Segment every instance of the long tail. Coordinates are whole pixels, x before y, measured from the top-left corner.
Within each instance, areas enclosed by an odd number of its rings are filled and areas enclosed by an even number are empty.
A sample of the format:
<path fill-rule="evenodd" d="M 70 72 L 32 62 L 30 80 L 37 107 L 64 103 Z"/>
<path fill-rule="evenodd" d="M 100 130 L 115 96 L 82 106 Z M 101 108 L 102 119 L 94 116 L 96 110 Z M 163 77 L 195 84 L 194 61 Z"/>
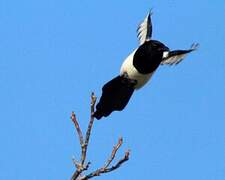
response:
<path fill-rule="evenodd" d="M 100 119 L 104 116 L 105 117 L 109 116 L 113 111 L 120 111 L 124 109 L 128 102 L 134 91 L 134 83 L 133 85 L 130 81 L 129 83 L 129 79 L 125 78 L 122 76 L 118 76 L 116 77 L 104 85 L 102 89 L 102 95 L 96 107 L 96 112 L 94 113 L 94 117 L 98 119 Z"/>

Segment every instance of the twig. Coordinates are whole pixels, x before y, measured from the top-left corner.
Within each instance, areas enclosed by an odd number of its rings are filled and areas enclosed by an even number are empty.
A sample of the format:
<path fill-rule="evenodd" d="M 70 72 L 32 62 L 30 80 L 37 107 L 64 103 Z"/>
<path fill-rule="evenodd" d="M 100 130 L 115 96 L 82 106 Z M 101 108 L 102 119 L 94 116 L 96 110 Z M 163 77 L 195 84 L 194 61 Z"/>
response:
<path fill-rule="evenodd" d="M 86 134 L 85 139 L 85 143 L 84 141 L 81 129 L 80 130 L 79 124 L 73 111 L 72 114 L 71 118 L 74 123 L 75 127 L 76 127 L 80 142 L 81 148 L 81 163 L 80 163 L 74 159 L 73 162 L 74 162 L 77 169 L 73 175 L 71 179 L 74 180 L 75 180 L 79 177 L 82 172 L 88 169 L 90 163 L 89 161 L 86 165 L 84 164 L 85 162 L 87 150 L 88 145 L 90 137 L 92 126 L 93 126 L 94 118 L 93 113 L 94 115 L 94 109 L 96 101 L 96 97 L 93 92 L 91 95 L 91 115 L 89 123 Z"/>
<path fill-rule="evenodd" d="M 121 146 L 123 142 L 123 138 L 119 138 L 119 140 L 117 144 L 113 149 L 110 157 L 107 161 L 105 165 L 101 168 L 87 175 L 82 176 L 82 172 L 86 171 L 89 168 L 90 162 L 89 162 L 85 164 L 86 156 L 92 128 L 93 127 L 94 119 L 94 114 L 96 99 L 97 99 L 93 92 L 91 95 L 91 103 L 90 107 L 91 111 L 90 119 L 87 130 L 85 136 L 85 140 L 84 138 L 75 114 L 76 113 L 72 112 L 71 118 L 74 124 L 78 134 L 81 147 L 81 155 L 80 162 L 76 160 L 73 157 L 73 162 L 76 166 L 76 170 L 73 175 L 71 179 L 72 180 L 86 180 L 104 173 L 110 172 L 120 167 L 123 163 L 129 159 L 129 151 L 126 152 L 124 157 L 120 160 L 113 166 L 109 167 L 112 162 L 113 161 L 118 150 Z"/>
<path fill-rule="evenodd" d="M 81 162 L 83 165 L 86 158 L 87 148 L 89 141 L 92 128 L 94 122 L 94 118 L 93 113 L 94 115 L 94 109 L 96 101 L 96 97 L 92 91 L 91 98 L 91 113 L 90 120 L 86 134 L 85 143 L 82 145 L 85 147 L 82 147 L 82 157 Z"/>
<path fill-rule="evenodd" d="M 122 138 L 120 138 L 118 144 L 114 147 L 111 155 L 106 164 L 107 165 L 105 165 L 101 168 L 100 168 L 93 172 L 81 178 L 81 180 L 85 180 L 89 179 L 93 177 L 99 176 L 104 173 L 108 173 L 112 171 L 117 169 L 118 168 L 125 162 L 130 159 L 129 158 L 130 151 L 126 151 L 124 157 L 116 163 L 117 164 L 109 168 L 108 167 L 111 163 L 115 157 L 116 154 L 118 149 L 119 149 L 122 144 Z"/>
<path fill-rule="evenodd" d="M 82 132 L 79 126 L 79 124 L 76 118 L 76 116 L 74 112 L 72 112 L 71 118 L 74 124 L 78 134 L 80 142 L 81 147 L 83 143 L 83 137 Z"/>
<path fill-rule="evenodd" d="M 116 163 L 116 165 L 111 167 L 111 168 L 106 169 L 106 171 L 104 173 L 110 172 L 118 168 L 125 162 L 128 160 L 129 160 L 130 151 L 128 151 L 130 150 L 126 151 L 124 157 Z"/>
<path fill-rule="evenodd" d="M 108 160 L 104 167 L 102 168 L 104 169 L 108 168 L 108 167 L 111 163 L 115 157 L 116 154 L 118 150 L 121 146 L 123 142 L 123 139 L 121 138 L 119 138 L 119 140 L 117 144 L 113 149 L 111 156 Z"/>
<path fill-rule="evenodd" d="M 74 112 L 72 112 L 71 118 L 74 124 L 78 134 L 81 147 L 82 147 L 83 143 L 83 137 L 82 132 L 79 126 L 79 124 L 76 118 L 76 116 Z M 83 169 L 82 164 L 81 164 L 76 160 L 73 158 L 73 163 L 75 164 L 76 168 L 76 170 L 71 179 L 73 180 L 74 178 L 74 180 L 81 174 L 82 170 Z"/>

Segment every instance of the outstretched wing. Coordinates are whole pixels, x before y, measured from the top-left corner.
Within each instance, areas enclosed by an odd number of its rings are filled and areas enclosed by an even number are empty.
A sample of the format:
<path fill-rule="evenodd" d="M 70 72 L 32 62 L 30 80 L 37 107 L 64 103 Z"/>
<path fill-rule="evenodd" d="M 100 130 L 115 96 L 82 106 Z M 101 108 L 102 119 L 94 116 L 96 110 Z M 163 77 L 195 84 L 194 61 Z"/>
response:
<path fill-rule="evenodd" d="M 137 29 L 137 38 L 138 36 L 139 44 L 141 45 L 146 41 L 150 40 L 152 35 L 152 25 L 151 18 L 152 12 L 150 11 L 142 23 L 141 22 Z"/>
<path fill-rule="evenodd" d="M 164 53 L 163 62 L 162 60 L 161 65 L 167 64 L 170 65 L 176 65 L 180 63 L 186 56 L 189 53 L 197 49 L 199 45 L 198 43 L 193 43 L 195 44 L 192 44 L 191 48 L 187 50 L 176 50 L 168 52 L 164 52 L 165 54 Z"/>

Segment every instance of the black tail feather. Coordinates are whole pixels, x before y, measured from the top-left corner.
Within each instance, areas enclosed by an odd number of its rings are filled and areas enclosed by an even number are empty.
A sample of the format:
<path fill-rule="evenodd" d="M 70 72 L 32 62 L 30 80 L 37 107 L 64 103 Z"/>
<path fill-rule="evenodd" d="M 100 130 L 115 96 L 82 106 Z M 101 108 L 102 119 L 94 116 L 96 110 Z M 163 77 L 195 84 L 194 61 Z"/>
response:
<path fill-rule="evenodd" d="M 129 81 L 129 79 L 125 78 L 122 76 L 117 76 L 117 77 L 113 79 L 104 85 L 102 89 L 102 95 L 96 107 L 96 112 L 94 113 L 94 117 L 98 119 L 100 119 L 104 116 L 105 117 L 109 116 L 113 111 L 120 111 L 124 109 L 128 102 L 134 91 L 134 83 Z"/>

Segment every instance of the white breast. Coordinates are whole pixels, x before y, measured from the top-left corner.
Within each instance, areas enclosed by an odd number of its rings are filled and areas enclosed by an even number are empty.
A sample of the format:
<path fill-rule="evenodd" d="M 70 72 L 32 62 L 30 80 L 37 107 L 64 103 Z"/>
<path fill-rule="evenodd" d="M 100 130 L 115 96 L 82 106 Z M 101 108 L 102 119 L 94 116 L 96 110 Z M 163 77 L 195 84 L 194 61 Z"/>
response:
<path fill-rule="evenodd" d="M 138 80 L 137 81 L 137 86 L 136 84 L 135 89 L 138 89 L 145 85 L 149 80 L 153 74 L 154 72 L 147 74 L 143 74 L 139 73 L 133 65 L 133 57 L 137 49 L 135 49 L 124 61 L 121 67 L 120 71 L 120 75 L 125 74 L 123 73 L 127 73 L 130 79 Z"/>

